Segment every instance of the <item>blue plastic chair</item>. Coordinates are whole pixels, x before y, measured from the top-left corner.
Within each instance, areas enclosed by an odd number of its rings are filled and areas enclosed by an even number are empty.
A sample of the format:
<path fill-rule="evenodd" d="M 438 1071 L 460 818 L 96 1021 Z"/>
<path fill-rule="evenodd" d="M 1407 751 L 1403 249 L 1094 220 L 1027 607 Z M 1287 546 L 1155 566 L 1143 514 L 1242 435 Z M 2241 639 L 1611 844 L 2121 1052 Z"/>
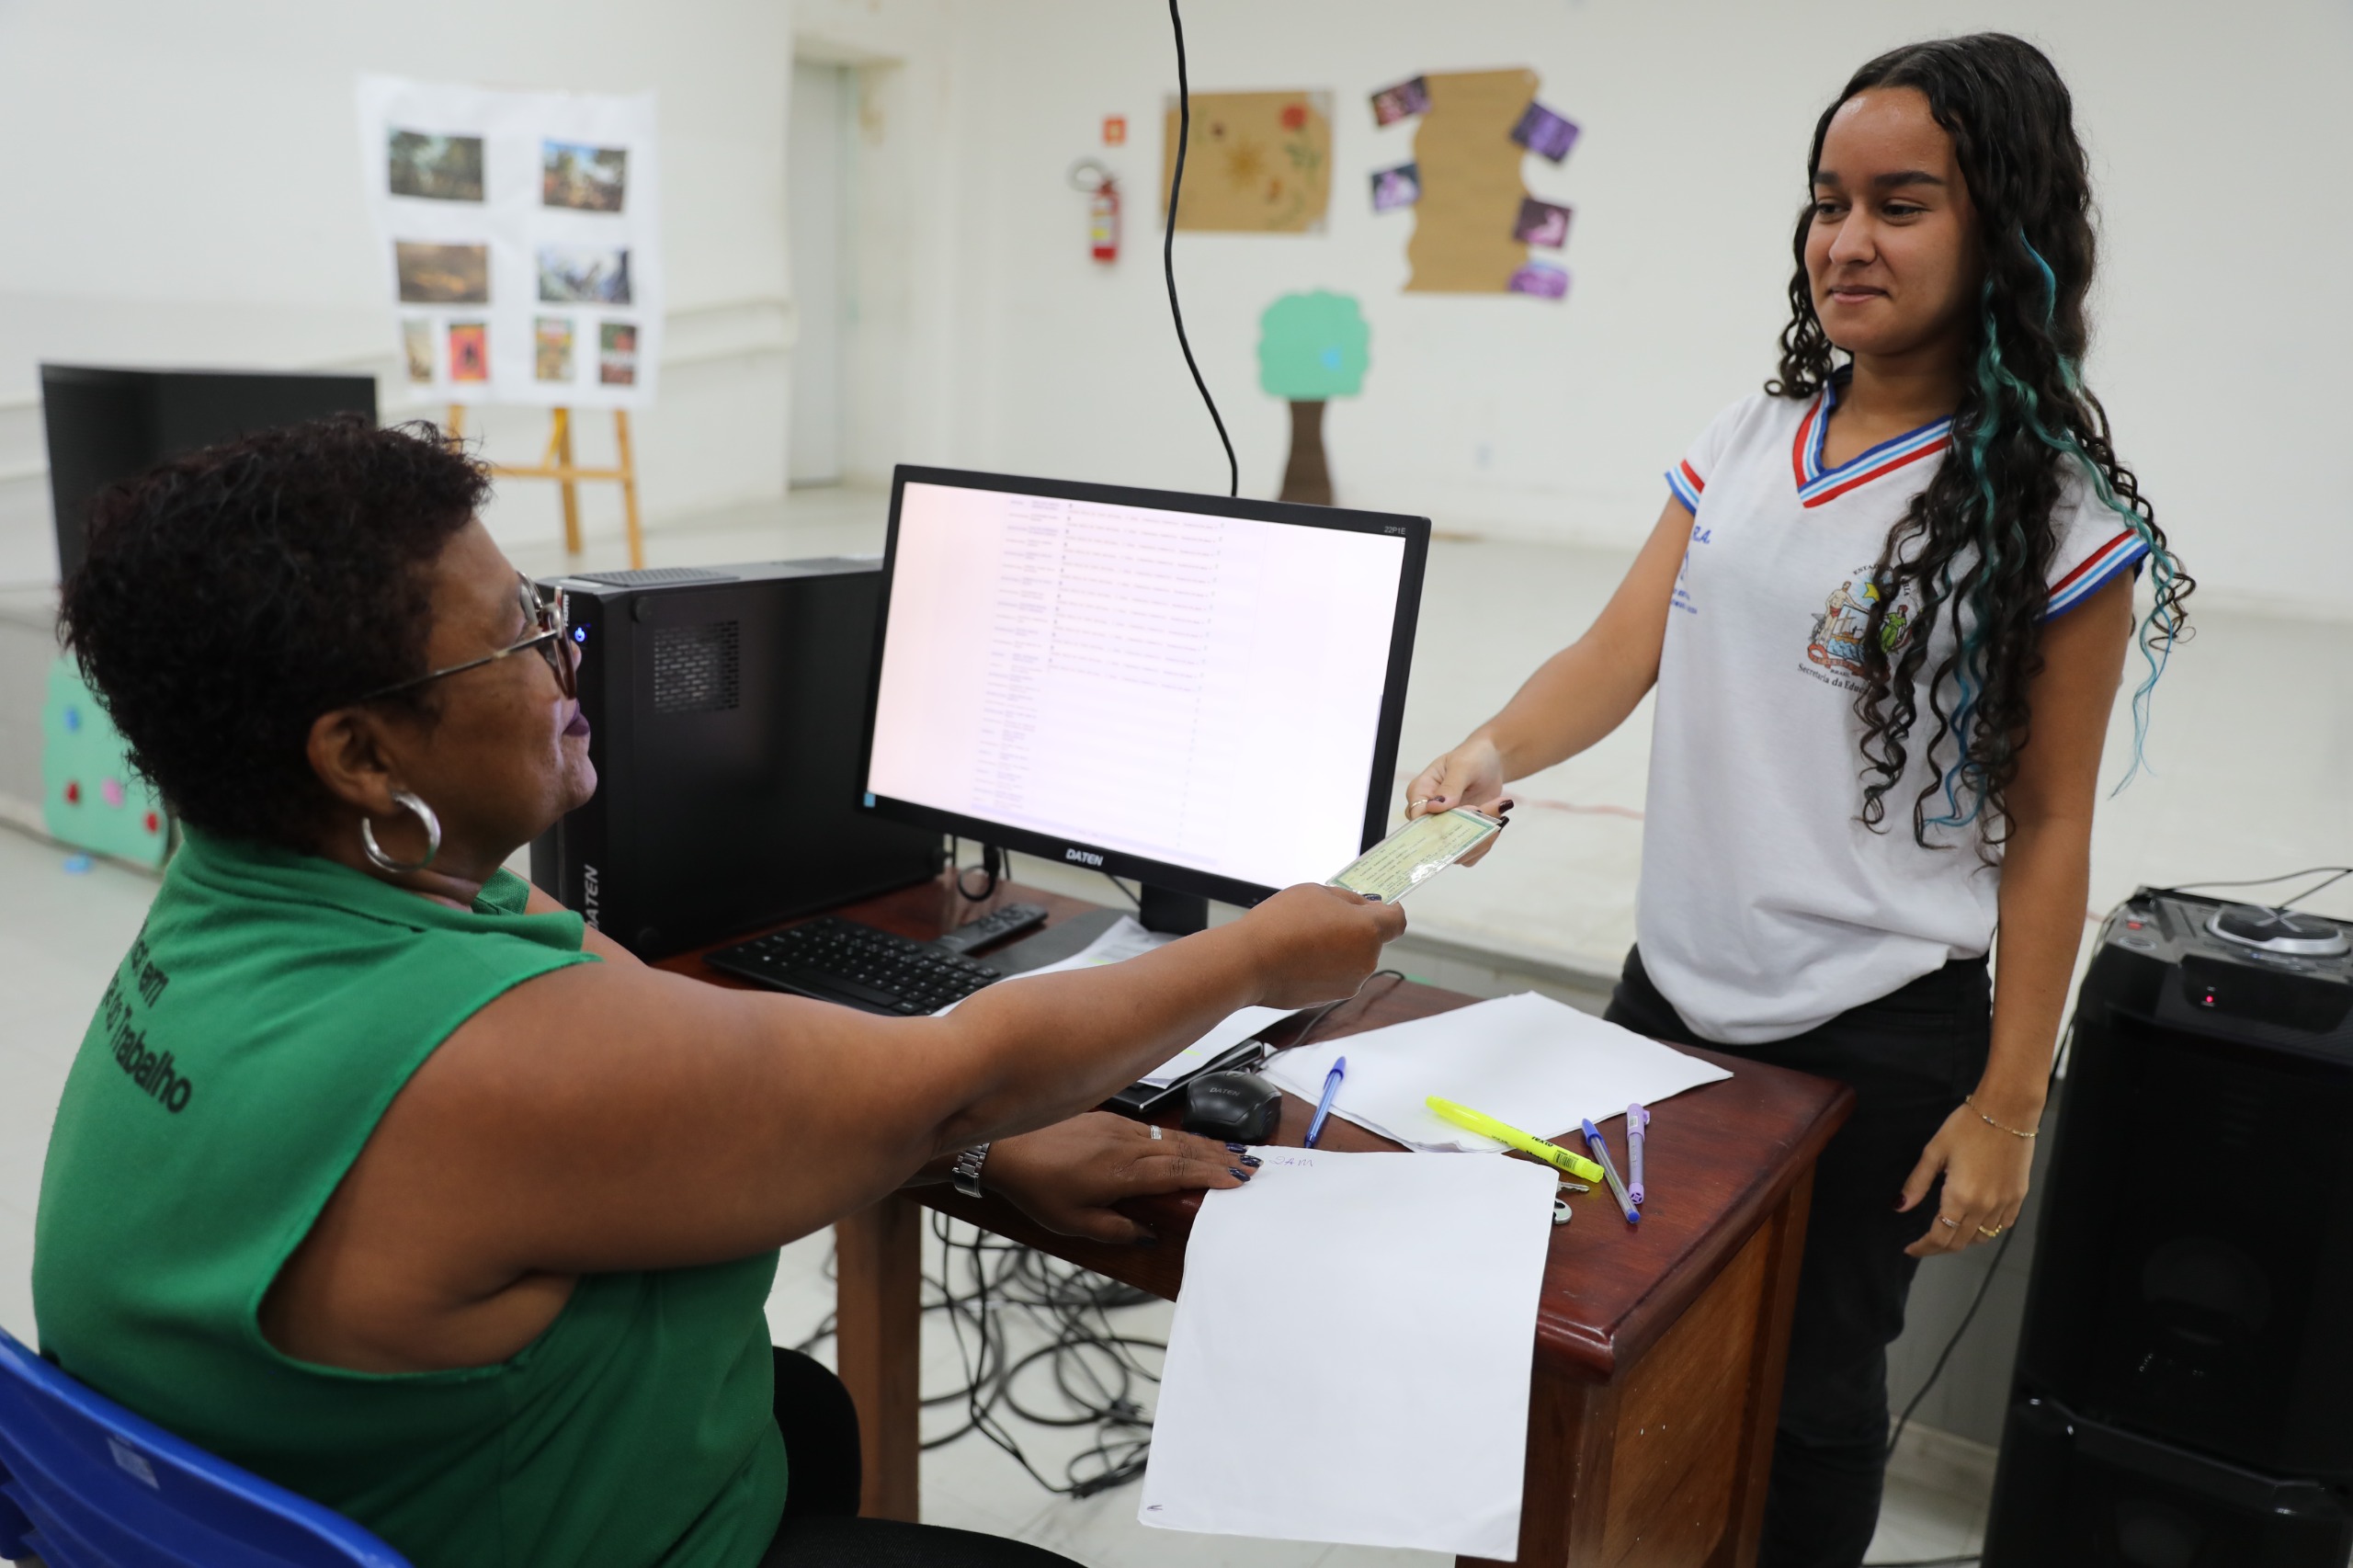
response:
<path fill-rule="evenodd" d="M 409 1568 L 405 1560 L 378 1539 L 332 1511 L 210 1455 L 84 1387 L 0 1330 L 0 1559 L 39 1558 L 50 1568 Z"/>

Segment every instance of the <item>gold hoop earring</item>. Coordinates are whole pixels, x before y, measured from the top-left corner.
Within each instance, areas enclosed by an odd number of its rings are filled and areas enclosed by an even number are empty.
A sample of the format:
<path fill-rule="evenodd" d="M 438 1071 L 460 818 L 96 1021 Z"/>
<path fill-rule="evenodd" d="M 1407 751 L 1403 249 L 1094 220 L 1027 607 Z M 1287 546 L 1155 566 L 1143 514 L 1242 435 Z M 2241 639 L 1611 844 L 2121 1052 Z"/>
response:
<path fill-rule="evenodd" d="M 364 852 L 370 863 L 381 870 L 393 875 L 408 874 L 426 869 L 435 859 L 441 843 L 441 828 L 436 813 L 421 798 L 406 790 L 395 790 L 392 794 L 395 804 L 415 814 L 422 824 L 426 835 L 426 850 L 422 859 L 413 862 L 404 862 L 392 858 L 381 849 L 373 833 L 371 821 L 363 814 L 360 831 Z"/>

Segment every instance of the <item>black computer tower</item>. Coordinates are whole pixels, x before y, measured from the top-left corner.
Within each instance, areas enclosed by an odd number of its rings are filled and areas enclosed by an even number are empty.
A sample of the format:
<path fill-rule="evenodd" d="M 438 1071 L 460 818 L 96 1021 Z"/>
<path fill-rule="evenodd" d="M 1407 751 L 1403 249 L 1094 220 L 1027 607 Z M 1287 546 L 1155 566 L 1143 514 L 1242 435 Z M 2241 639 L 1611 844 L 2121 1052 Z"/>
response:
<path fill-rule="evenodd" d="M 48 461 L 61 580 L 71 576 L 86 553 L 87 517 L 90 500 L 107 484 L 139 473 L 176 456 L 252 432 L 349 412 L 376 420 L 376 381 L 371 375 L 166 370 L 43 365 L 40 369 Z"/>
<path fill-rule="evenodd" d="M 563 576 L 580 655 L 580 704 L 592 728 L 588 753 L 599 777 L 596 796 L 531 845 L 533 881 L 641 957 L 655 958 L 936 875 L 943 863 L 939 835 L 881 819 L 862 808 L 859 767 L 879 608 L 879 562 L 833 559 L 710 568 L 667 568 Z"/>
<path fill-rule="evenodd" d="M 2081 991 L 1987 1537 L 1985 1568 L 2344 1568 L 2353 1551 L 2353 927 L 2305 915 L 2289 923 L 2205 898 L 2144 890 L 2109 917 Z"/>

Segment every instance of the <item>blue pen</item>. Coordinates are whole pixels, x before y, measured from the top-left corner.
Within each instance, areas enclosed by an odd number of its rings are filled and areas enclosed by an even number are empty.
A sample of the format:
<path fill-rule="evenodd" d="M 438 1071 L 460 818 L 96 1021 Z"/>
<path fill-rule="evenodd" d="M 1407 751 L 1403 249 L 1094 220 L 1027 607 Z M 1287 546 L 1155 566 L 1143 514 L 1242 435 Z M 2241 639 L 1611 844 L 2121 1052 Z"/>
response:
<path fill-rule="evenodd" d="M 1627 1115 L 1627 1134 L 1629 1149 L 1629 1199 L 1638 1207 L 1645 1201 L 1644 1182 L 1644 1153 L 1646 1131 L 1651 1114 L 1638 1101 L 1630 1105 Z"/>
<path fill-rule="evenodd" d="M 1338 1089 L 1345 1076 L 1347 1065 L 1346 1057 L 1339 1057 L 1328 1073 L 1319 1102 L 1303 1140 L 1303 1148 L 1315 1148 L 1321 1131 L 1331 1110 Z"/>
<path fill-rule="evenodd" d="M 1602 1167 L 1608 1186 L 1630 1223 L 1639 1222 L 1641 1216 L 1638 1209 L 1632 1200 L 1612 1160 L 1602 1136 L 1590 1119 L 1581 1121 L 1582 1130 L 1596 1160 Z"/>

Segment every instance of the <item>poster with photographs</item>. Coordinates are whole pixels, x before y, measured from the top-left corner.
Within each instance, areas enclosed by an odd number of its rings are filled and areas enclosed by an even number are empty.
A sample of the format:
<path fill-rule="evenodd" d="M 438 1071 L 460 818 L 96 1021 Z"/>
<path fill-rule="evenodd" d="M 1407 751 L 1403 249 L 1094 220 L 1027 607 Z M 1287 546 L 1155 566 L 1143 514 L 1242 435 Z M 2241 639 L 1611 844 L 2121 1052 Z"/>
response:
<path fill-rule="evenodd" d="M 405 377 L 420 399 L 435 402 L 640 409 L 652 402 L 662 333 L 658 165 L 654 97 L 501 91 L 368 75 L 358 83 L 358 108 L 367 188 Z"/>

